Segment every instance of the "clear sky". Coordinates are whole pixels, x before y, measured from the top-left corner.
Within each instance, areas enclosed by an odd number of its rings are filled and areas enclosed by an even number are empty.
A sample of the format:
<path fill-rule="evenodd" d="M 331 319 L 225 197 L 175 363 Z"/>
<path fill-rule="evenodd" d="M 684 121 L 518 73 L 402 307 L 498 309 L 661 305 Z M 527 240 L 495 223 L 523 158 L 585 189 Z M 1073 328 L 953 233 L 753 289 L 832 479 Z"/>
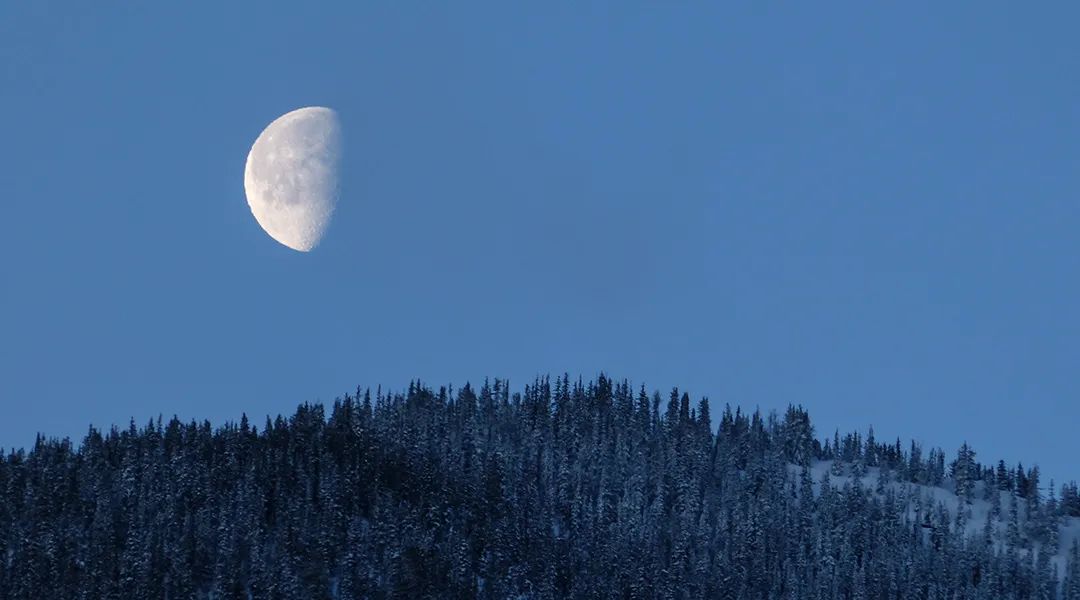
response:
<path fill-rule="evenodd" d="M 674 384 L 713 401 L 769 409 L 802 402 L 821 433 L 874 426 L 879 437 L 910 436 L 952 452 L 967 439 L 984 459 L 1036 462 L 1056 477 L 1080 478 L 1080 44 L 1077 3 L 909 3 L 887 8 L 859 2 L 733 8 L 726 3 L 434 3 L 46 2 L 0 2 L 0 189 L 5 207 L 0 252 L 0 446 L 30 445 L 36 431 L 79 439 L 88 427 L 174 415 L 215 421 L 289 411 L 303 400 L 330 401 L 360 384 L 403 388 L 412 377 L 435 385 L 504 376 L 518 389 L 539 373 L 610 374 L 666 391 Z M 342 202 L 321 246 L 307 255 L 279 246 L 259 228 L 245 203 L 242 166 L 253 140 L 272 119 L 306 104 L 333 106 L 342 118 L 345 146 Z"/>

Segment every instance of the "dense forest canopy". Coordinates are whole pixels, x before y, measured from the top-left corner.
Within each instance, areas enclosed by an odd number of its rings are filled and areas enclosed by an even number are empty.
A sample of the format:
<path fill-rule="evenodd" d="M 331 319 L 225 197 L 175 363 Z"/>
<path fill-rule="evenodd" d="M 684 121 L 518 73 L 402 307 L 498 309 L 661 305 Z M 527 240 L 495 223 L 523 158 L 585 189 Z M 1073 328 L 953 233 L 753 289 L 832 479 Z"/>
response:
<path fill-rule="evenodd" d="M 806 411 L 794 405 L 782 415 L 747 414 L 726 406 L 714 424 L 707 398 L 694 402 L 677 388 L 664 395 L 601 376 L 594 381 L 540 378 L 515 394 L 500 380 L 454 390 L 413 383 L 401 394 L 357 390 L 327 408 L 312 403 L 256 427 L 246 417 L 215 429 L 207 422 L 158 421 L 104 433 L 92 428 L 77 449 L 70 441 L 39 438 L 32 449 L 0 453 L 0 598 L 170 599 L 189 598 L 525 598 L 1080 599 L 1080 547 L 1069 532 L 1080 531 L 1080 495 L 1074 482 L 1058 487 L 1041 482 L 1038 468 L 979 462 L 967 443 L 954 454 L 875 438 L 873 431 L 818 438 Z"/>

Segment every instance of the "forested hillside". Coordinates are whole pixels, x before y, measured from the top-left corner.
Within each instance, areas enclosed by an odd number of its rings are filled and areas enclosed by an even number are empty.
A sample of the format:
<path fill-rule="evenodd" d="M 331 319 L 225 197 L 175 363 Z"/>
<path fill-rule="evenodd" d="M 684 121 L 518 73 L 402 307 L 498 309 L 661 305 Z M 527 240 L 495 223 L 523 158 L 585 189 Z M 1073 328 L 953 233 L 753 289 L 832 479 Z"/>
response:
<path fill-rule="evenodd" d="M 455 390 L 412 384 L 403 394 L 361 391 L 330 406 L 302 404 L 292 417 L 211 427 L 211 423 L 157 422 L 106 432 L 91 429 L 80 444 L 41 438 L 30 451 L 7 452 L 0 459 L 0 598 L 112 599 L 243 598 L 697 598 L 1080 599 L 1080 499 L 1075 482 L 1059 487 L 1040 480 L 1038 468 L 979 462 L 970 446 L 951 452 L 874 439 L 872 431 L 817 438 L 806 411 L 794 406 L 781 415 L 748 414 L 725 407 L 717 424 L 711 421 L 709 404 L 675 390 L 661 396 L 602 376 L 591 383 L 541 379 L 513 395 L 503 381 Z"/>

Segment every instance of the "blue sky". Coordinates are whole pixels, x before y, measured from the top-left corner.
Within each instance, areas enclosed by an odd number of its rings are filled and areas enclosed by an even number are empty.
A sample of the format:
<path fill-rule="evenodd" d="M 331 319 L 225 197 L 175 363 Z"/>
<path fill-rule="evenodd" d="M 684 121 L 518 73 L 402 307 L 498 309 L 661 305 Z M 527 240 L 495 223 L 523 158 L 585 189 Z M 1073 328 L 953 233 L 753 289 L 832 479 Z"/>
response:
<path fill-rule="evenodd" d="M 29 445 L 37 431 L 80 438 L 87 428 L 165 415 L 222 420 L 291 410 L 300 400 L 330 400 L 360 385 L 403 387 L 414 377 L 436 385 L 503 376 L 518 388 L 540 373 L 608 374 L 664 390 L 676 385 L 714 401 L 771 409 L 802 402 L 822 433 L 875 426 L 878 437 L 913 437 L 951 451 L 968 439 L 983 459 L 1039 462 L 1052 477 L 1080 477 L 1078 350 L 1080 335 L 1080 49 L 1073 26 L 1080 16 L 1076 3 L 1024 7 L 1009 4 L 872 6 L 854 2 L 784 8 L 719 6 L 726 3 L 475 3 L 451 8 L 425 3 L 130 3 L 41 2 L 5 2 L 0 9 L 0 183 L 6 209 L 0 257 L 0 446 Z M 306 104 L 333 106 L 343 121 L 345 146 L 342 202 L 322 244 L 311 254 L 293 253 L 261 232 L 242 193 L 244 158 L 256 135 L 275 117 Z"/>

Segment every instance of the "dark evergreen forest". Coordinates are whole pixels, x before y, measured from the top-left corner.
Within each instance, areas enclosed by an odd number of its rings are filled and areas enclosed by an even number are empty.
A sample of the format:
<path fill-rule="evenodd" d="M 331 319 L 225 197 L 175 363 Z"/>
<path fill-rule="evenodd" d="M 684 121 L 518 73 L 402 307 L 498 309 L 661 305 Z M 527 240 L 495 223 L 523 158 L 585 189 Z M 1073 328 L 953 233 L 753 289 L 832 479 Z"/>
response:
<path fill-rule="evenodd" d="M 513 395 L 502 380 L 456 390 L 413 384 L 403 393 L 357 391 L 330 406 L 302 404 L 291 417 L 222 425 L 162 420 L 105 433 L 91 428 L 81 443 L 40 438 L 32 449 L 0 453 L 0 599 L 58 599 L 603 598 L 650 599 L 1080 599 L 1080 547 L 1059 537 L 1080 511 L 1077 484 L 1043 485 L 1037 468 L 980 463 L 966 443 L 955 455 L 856 433 L 818 438 L 806 412 L 795 405 L 779 416 L 724 409 L 713 424 L 707 398 L 696 402 L 677 389 L 661 395 L 601 376 L 593 382 L 540 379 Z M 955 491 L 954 508 L 919 493 L 930 485 Z M 989 506 L 985 522 L 971 523 L 975 506 Z"/>

